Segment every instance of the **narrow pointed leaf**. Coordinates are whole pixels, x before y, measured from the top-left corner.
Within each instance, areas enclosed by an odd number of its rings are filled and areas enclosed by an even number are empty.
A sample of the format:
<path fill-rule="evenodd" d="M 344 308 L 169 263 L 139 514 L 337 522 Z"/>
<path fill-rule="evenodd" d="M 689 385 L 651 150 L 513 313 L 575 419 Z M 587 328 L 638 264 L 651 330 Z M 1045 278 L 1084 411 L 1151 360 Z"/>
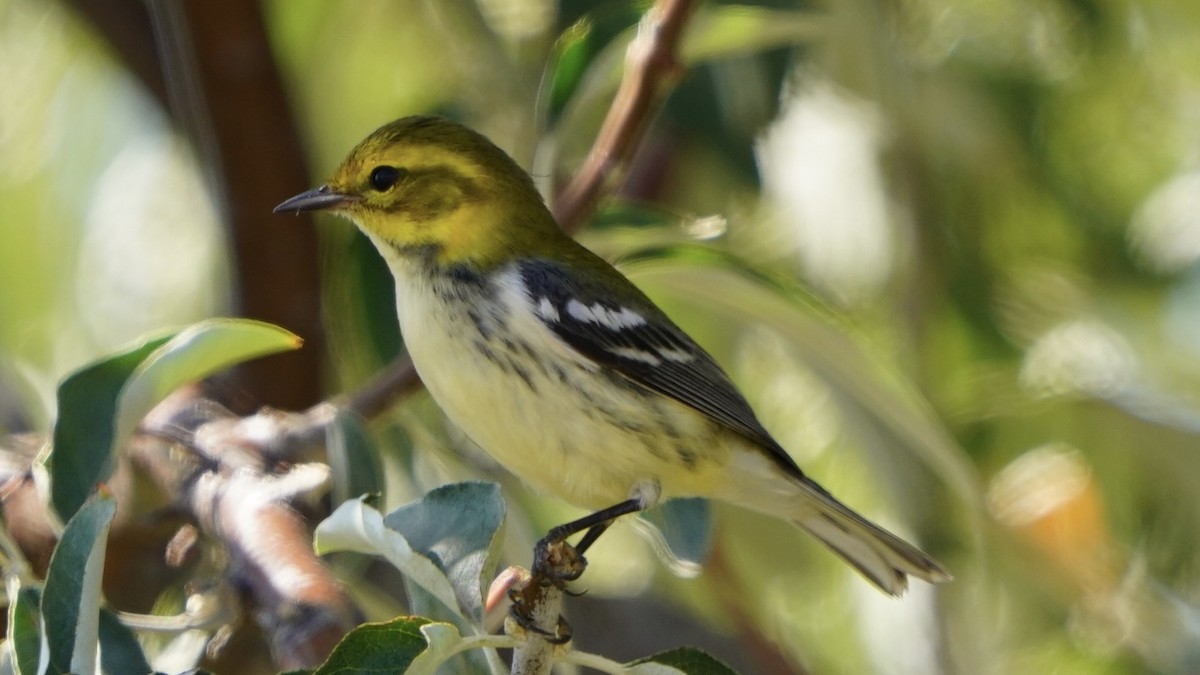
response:
<path fill-rule="evenodd" d="M 51 499 L 56 511 L 63 520 L 69 519 L 97 486 L 111 475 L 115 462 L 112 452 L 113 425 L 118 395 L 128 378 L 145 358 L 169 339 L 170 335 L 160 335 L 145 340 L 137 345 L 81 368 L 64 379 L 57 390 L 57 415 L 53 435 L 53 446 L 47 463 L 52 476 Z"/>
<path fill-rule="evenodd" d="M 148 412 L 174 390 L 236 364 L 258 357 L 299 348 L 302 343 L 299 337 L 284 329 L 264 322 L 242 319 L 218 318 L 199 322 L 182 330 L 147 356 L 137 367 L 122 389 L 118 403 L 113 440 L 114 454 L 122 447 Z"/>
<path fill-rule="evenodd" d="M 547 103 L 552 115 L 556 115 L 562 108 L 581 79 L 596 48 L 592 39 L 593 31 L 593 24 L 591 20 L 584 18 L 567 28 L 556 41 L 551 54 L 545 82 L 549 99 Z"/>
<path fill-rule="evenodd" d="M 13 664 L 18 675 L 37 675 L 42 654 L 43 635 L 41 631 L 39 609 L 41 601 L 41 589 L 36 587 L 22 587 L 13 595 L 10 588 L 11 601 L 8 613 L 8 643 L 12 651 Z"/>
<path fill-rule="evenodd" d="M 67 523 L 51 558 L 43 592 L 41 607 L 49 651 L 50 673 L 94 673 L 98 641 L 102 575 L 108 530 L 115 512 L 115 500 L 105 490 L 88 500 Z"/>
<path fill-rule="evenodd" d="M 590 12 L 560 33 L 547 60 L 547 66 L 538 99 L 543 106 L 550 122 L 554 121 L 588 76 L 597 70 L 595 60 L 599 55 L 617 51 L 612 43 L 624 44 L 627 39 L 614 40 L 630 33 L 641 17 L 641 8 L 628 3 L 610 3 Z M 605 71 L 609 68 L 599 68 Z"/>

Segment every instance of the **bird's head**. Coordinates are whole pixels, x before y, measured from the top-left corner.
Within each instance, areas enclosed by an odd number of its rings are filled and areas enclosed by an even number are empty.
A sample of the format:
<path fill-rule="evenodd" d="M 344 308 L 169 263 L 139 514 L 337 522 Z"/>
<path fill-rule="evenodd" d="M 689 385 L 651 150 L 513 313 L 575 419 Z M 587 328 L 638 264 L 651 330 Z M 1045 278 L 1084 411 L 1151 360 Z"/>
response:
<path fill-rule="evenodd" d="M 355 147 L 327 183 L 279 203 L 274 212 L 329 211 L 352 220 L 375 241 L 385 256 L 418 253 L 436 256 L 439 263 L 484 266 L 501 263 L 519 250 L 536 250 L 544 239 L 561 235 L 528 174 L 502 150 L 480 134 L 447 119 L 431 116 L 404 118 L 381 127 Z"/>

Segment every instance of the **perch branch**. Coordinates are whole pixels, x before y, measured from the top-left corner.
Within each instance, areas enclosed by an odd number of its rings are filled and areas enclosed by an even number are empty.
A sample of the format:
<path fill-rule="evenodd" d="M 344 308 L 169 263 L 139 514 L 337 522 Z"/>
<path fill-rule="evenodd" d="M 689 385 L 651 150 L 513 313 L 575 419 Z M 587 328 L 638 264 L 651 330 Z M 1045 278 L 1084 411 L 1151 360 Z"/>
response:
<path fill-rule="evenodd" d="M 567 652 L 571 637 L 570 628 L 562 618 L 565 591 L 559 579 L 579 560 L 574 554 L 564 555 L 571 545 L 559 541 L 549 553 L 547 565 L 531 573 L 521 569 L 515 577 L 508 580 L 511 585 L 506 592 L 513 604 L 505 625 L 505 632 L 518 640 L 519 644 L 514 648 L 511 675 L 549 675 L 558 652 Z"/>

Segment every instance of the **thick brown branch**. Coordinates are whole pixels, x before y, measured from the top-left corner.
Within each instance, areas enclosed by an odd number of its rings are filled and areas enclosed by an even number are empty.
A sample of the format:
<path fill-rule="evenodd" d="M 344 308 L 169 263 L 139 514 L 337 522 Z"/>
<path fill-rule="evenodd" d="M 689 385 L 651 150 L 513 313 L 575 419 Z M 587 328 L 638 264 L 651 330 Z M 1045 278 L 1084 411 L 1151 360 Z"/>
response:
<path fill-rule="evenodd" d="M 505 627 L 505 632 L 521 642 L 514 650 L 511 671 L 513 675 L 549 675 L 557 653 L 570 650 L 571 628 L 562 617 L 565 590 L 562 579 L 578 575 L 586 564 L 582 557 L 566 542 L 558 542 L 549 546 L 541 569 L 530 572 L 516 568 L 516 572 L 501 576 L 508 585 L 507 594 L 513 603 Z"/>
<path fill-rule="evenodd" d="M 149 3 L 134 0 L 71 0 L 71 5 L 88 18 L 129 68 L 170 112 L 201 158 L 229 225 L 237 309 L 240 314 L 278 324 L 305 336 L 306 349 L 243 365 L 237 387 L 252 394 L 248 410 L 263 404 L 293 409 L 313 404 L 321 395 L 320 361 L 325 357 L 323 329 L 318 313 L 318 267 L 315 229 L 297 221 L 275 217 L 270 210 L 282 198 L 310 186 L 302 148 L 270 46 L 259 3 L 228 0 Z"/>
<path fill-rule="evenodd" d="M 321 361 L 325 355 L 324 329 L 317 311 L 319 290 L 316 230 L 305 223 L 273 216 L 271 209 L 283 197 L 309 187 L 304 155 L 285 91 L 270 46 L 260 4 L 234 0 L 206 0 L 202 2 L 152 3 L 156 10 L 177 20 L 163 23 L 176 33 L 161 38 L 169 41 L 168 53 L 178 55 L 176 90 L 181 93 L 176 113 L 214 175 L 218 177 L 231 234 L 240 314 L 281 325 L 305 337 L 305 349 L 241 366 L 242 382 L 259 403 L 295 410 L 315 403 L 321 396 Z M 195 92 L 186 85 L 196 82 Z"/>
<path fill-rule="evenodd" d="M 371 419 L 385 412 L 398 400 L 420 389 L 422 384 L 411 360 L 406 356 L 397 359 L 357 392 L 350 396 L 344 406 L 347 411 L 366 419 Z"/>
<path fill-rule="evenodd" d="M 361 619 L 333 574 L 312 551 L 310 530 L 296 508 L 324 492 L 329 472 L 324 464 L 294 464 L 279 461 L 279 456 L 299 428 L 310 426 L 306 416 L 266 410 L 247 418 L 238 418 L 211 401 L 178 393 L 153 411 L 144 424 L 145 434 L 132 446 L 130 457 L 191 517 L 208 537 L 222 542 L 228 555 L 228 574 L 233 585 L 247 593 L 255 619 L 270 642 L 277 665 L 287 668 L 311 667 L 321 662 L 339 639 Z M 186 440 L 191 462 L 181 457 L 175 448 L 177 440 Z"/>

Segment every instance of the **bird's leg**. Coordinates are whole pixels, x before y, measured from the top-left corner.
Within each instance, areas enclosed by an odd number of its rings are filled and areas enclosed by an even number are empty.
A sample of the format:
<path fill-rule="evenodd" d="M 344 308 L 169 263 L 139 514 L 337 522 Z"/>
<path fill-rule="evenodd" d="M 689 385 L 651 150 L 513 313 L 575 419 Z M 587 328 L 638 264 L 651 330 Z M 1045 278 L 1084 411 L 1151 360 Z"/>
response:
<path fill-rule="evenodd" d="M 567 523 L 554 527 L 536 544 L 530 580 L 531 585 L 552 586 L 562 589 L 566 582 L 578 579 L 586 568 L 586 558 L 582 555 L 618 517 L 641 510 L 646 506 L 642 499 L 632 498 L 612 506 Z M 514 602 L 513 615 L 520 623 L 528 628 L 529 607 L 520 602 Z M 565 541 L 571 535 L 587 530 L 577 546 L 572 546 Z M 557 629 L 556 633 L 569 635 L 570 629 L 564 622 Z"/>
<path fill-rule="evenodd" d="M 513 603 L 509 614 L 520 626 L 536 633 L 554 644 L 562 644 L 570 640 L 571 627 L 560 615 L 554 627 L 539 625 L 535 617 L 546 600 L 548 592 L 562 593 L 566 582 L 578 579 L 587 566 L 583 554 L 618 517 L 645 509 L 644 500 L 632 498 L 579 519 L 553 528 L 536 545 L 530 579 L 519 588 L 510 589 L 509 596 Z M 565 541 L 568 537 L 586 530 L 578 545 L 572 546 Z"/>
<path fill-rule="evenodd" d="M 611 519 L 593 526 L 586 531 L 584 535 L 574 547 L 577 554 L 583 555 L 587 550 L 612 524 L 615 521 Z"/>
<path fill-rule="evenodd" d="M 632 498 L 565 524 L 554 527 L 536 545 L 532 573 L 534 578 L 558 585 L 579 578 L 586 567 L 586 560 L 582 555 L 611 524 L 618 517 L 641 510 L 645 507 L 642 499 Z M 587 531 L 577 546 L 573 547 L 564 541 L 569 537 L 583 530 Z"/>

